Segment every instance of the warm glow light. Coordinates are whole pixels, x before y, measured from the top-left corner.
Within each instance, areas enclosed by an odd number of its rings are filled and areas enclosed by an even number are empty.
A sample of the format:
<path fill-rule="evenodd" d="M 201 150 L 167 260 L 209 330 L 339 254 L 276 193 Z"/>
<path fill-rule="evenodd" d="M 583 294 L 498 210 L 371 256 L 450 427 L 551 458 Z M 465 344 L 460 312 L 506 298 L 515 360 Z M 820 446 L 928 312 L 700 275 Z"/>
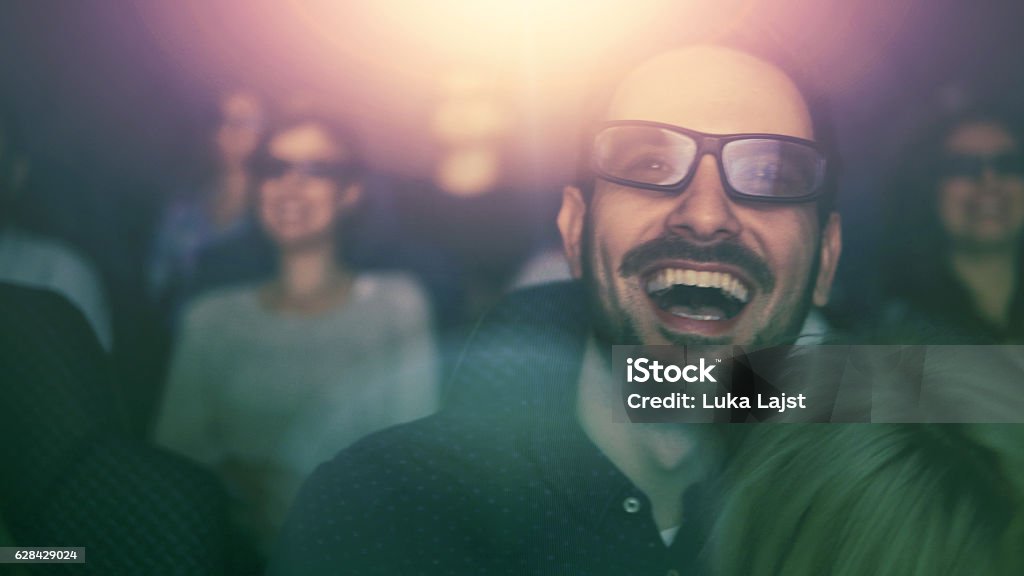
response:
<path fill-rule="evenodd" d="M 534 172 L 540 162 L 570 167 L 577 116 L 593 82 L 655 50 L 699 39 L 708 40 L 746 32 L 777 40 L 826 83 L 840 89 L 873 70 L 886 45 L 926 2 L 920 0 L 741 0 L 182 0 L 171 4 L 140 3 L 144 23 L 188 76 L 214 88 L 221 77 L 262 88 L 276 98 L 298 91 L 314 94 L 366 131 L 372 159 L 385 169 L 428 174 L 436 169 L 438 137 L 450 144 L 492 133 L 526 140 L 532 164 L 520 173 Z M 450 76 L 457 70 L 472 70 L 471 80 Z"/>
<path fill-rule="evenodd" d="M 547 147 L 563 145 L 573 134 L 575 117 L 580 108 L 581 93 L 597 77 L 651 49 L 655 45 L 725 35 L 745 20 L 756 0 L 418 0 L 380 0 L 350 4 L 327 0 L 290 0 L 307 34 L 333 46 L 335 54 L 322 56 L 357 63 L 360 80 L 380 85 L 392 100 L 378 102 L 382 106 L 417 107 L 421 171 L 437 160 L 436 136 L 449 142 L 482 131 L 502 132 L 511 118 L 512 137 L 531 139 L 530 148 L 538 158 L 558 156 L 544 152 Z M 472 69 L 474 86 L 452 86 L 451 70 Z M 452 97 L 459 90 L 490 93 L 485 97 Z M 349 90 L 352 78 L 338 78 L 338 90 Z M 396 146 L 409 146 L 407 133 Z M 463 166 L 473 154 L 452 164 Z M 507 110 L 494 109 L 495 101 Z M 459 174 L 476 173 L 459 168 Z"/>
<path fill-rule="evenodd" d="M 420 55 L 430 58 L 454 58 L 500 65 L 536 54 L 540 65 L 566 63 L 595 55 L 611 44 L 636 34 L 646 25 L 656 26 L 659 15 L 672 14 L 674 1 L 668 0 L 644 0 L 629 2 L 622 0 L 436 0 L 430 1 L 379 0 L 365 3 L 358 9 L 358 19 L 372 24 L 362 31 L 380 35 L 396 44 L 412 48 Z M 337 35 L 336 42 L 346 43 L 350 32 L 337 36 L 356 13 L 351 7 L 341 8 L 338 3 L 327 0 L 297 1 L 310 23 L 325 36 Z"/>

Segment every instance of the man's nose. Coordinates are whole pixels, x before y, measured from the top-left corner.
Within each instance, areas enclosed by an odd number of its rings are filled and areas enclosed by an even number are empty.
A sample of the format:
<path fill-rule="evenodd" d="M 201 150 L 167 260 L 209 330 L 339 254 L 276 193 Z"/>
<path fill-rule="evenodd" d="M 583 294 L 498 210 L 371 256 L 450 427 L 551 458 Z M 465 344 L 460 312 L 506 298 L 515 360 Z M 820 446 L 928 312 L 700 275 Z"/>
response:
<path fill-rule="evenodd" d="M 670 232 L 696 242 L 714 243 L 739 234 L 741 227 L 734 210 L 735 206 L 725 189 L 715 156 L 706 153 L 700 160 L 693 178 L 687 187 L 674 199 L 675 205 L 667 217 L 666 226 Z"/>

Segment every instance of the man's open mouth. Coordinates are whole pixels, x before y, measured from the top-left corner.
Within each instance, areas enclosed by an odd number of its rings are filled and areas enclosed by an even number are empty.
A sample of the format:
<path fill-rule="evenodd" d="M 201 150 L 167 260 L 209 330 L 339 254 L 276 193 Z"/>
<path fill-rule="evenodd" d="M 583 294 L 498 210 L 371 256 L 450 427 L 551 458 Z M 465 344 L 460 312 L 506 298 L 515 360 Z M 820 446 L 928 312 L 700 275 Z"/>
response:
<path fill-rule="evenodd" d="M 748 302 L 751 290 L 745 282 L 730 272 L 722 271 L 710 271 L 676 267 L 663 267 L 655 269 L 643 276 L 643 286 L 648 296 L 659 309 L 676 317 L 692 320 L 709 321 L 719 321 L 732 319 L 740 313 Z"/>

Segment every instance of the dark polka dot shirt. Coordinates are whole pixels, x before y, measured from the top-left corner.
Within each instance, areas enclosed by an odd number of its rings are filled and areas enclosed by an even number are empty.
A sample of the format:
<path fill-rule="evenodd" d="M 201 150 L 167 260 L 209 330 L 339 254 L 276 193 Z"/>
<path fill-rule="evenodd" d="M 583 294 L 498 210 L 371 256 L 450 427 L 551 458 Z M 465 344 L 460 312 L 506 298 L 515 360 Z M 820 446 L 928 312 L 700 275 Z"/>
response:
<path fill-rule="evenodd" d="M 670 547 L 664 543 L 651 516 L 649 499 L 603 456 L 575 424 L 544 419 L 495 424 L 493 420 L 444 414 L 371 436 L 319 468 L 303 489 L 286 525 L 270 573 L 274 575 L 357 574 L 698 574 L 697 557 L 704 541 L 701 514 L 689 514 Z M 699 511 L 704 507 L 693 489 L 684 508 Z"/>
<path fill-rule="evenodd" d="M 478 328 L 460 364 L 445 411 L 430 418 L 377 433 L 350 447 L 315 472 L 299 495 L 280 538 L 270 569 L 272 576 L 334 574 L 566 574 L 663 575 L 700 573 L 698 557 L 703 546 L 708 503 L 698 487 L 685 492 L 687 516 L 671 545 L 666 546 L 652 518 L 649 500 L 600 452 L 577 425 L 573 410 L 576 385 L 587 329 L 585 300 L 578 284 L 564 283 L 527 291 L 513 297 Z"/>

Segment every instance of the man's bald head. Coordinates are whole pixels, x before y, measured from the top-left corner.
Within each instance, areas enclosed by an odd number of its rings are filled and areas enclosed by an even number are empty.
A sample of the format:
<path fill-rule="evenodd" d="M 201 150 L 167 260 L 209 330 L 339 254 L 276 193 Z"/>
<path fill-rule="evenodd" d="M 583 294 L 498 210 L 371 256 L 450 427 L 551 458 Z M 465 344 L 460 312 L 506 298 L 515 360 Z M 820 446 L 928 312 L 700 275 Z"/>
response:
<path fill-rule="evenodd" d="M 813 128 L 807 104 L 793 81 L 778 67 L 749 54 L 725 47 L 700 45 L 667 52 L 650 59 L 637 68 L 620 83 L 605 114 L 605 120 L 631 119 L 655 121 L 683 126 L 706 133 L 721 134 L 744 132 L 775 133 L 813 139 Z"/>
<path fill-rule="evenodd" d="M 607 122 L 589 136 L 581 163 L 589 190 L 567 188 L 558 222 L 573 273 L 587 281 L 600 335 L 613 343 L 673 344 L 767 344 L 793 341 L 811 306 L 826 304 L 841 249 L 841 219 L 831 209 L 827 124 L 818 122 L 812 102 L 792 75 L 770 61 L 730 47 L 697 45 L 660 54 L 638 65 L 618 83 L 595 120 Z M 591 159 L 599 180 L 590 172 Z"/>
<path fill-rule="evenodd" d="M 728 45 L 698 44 L 661 53 L 642 62 L 592 101 L 581 150 L 578 183 L 588 195 L 594 185 L 587 161 L 589 154 L 589 129 L 598 122 L 622 119 L 649 120 L 673 124 L 712 134 L 758 132 L 782 134 L 814 140 L 829 154 L 830 165 L 819 201 L 819 215 L 824 219 L 835 207 L 838 155 L 830 113 L 821 93 L 791 66 L 780 64 Z M 737 114 L 760 118 L 758 123 L 743 123 L 742 130 L 737 119 Z"/>

